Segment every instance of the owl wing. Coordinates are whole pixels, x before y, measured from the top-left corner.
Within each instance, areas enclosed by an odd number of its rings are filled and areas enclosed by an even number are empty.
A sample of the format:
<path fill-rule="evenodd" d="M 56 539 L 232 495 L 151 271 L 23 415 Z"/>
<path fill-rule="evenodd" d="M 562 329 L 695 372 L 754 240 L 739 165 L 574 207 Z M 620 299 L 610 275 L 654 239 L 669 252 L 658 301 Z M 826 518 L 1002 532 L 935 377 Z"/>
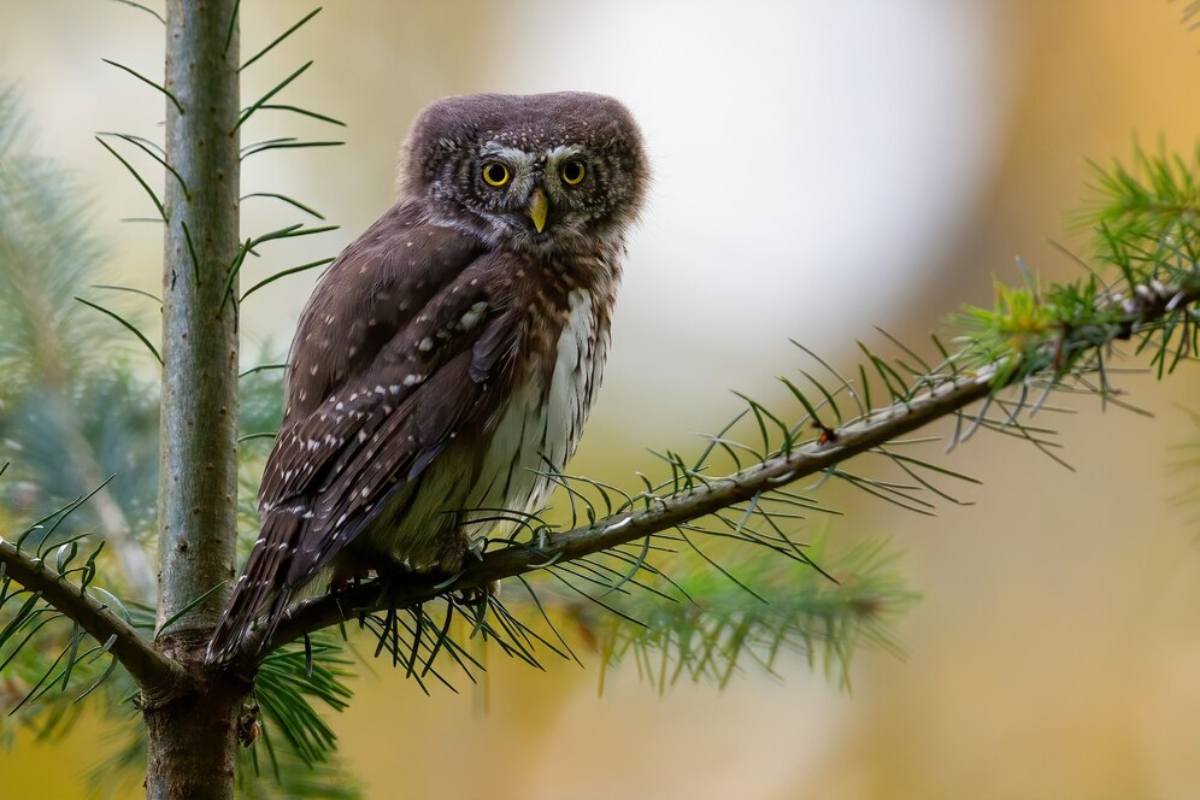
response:
<path fill-rule="evenodd" d="M 515 323 L 502 256 L 487 252 L 463 234 L 424 222 L 414 212 L 401 208 L 383 219 L 346 250 L 323 277 L 301 319 L 290 358 L 288 407 L 260 488 L 262 530 L 210 645 L 210 658 L 221 659 L 232 653 L 268 603 L 267 626 L 274 627 L 293 592 L 308 581 L 360 532 L 384 506 L 387 495 L 420 476 L 459 431 L 496 413 L 515 350 Z"/>

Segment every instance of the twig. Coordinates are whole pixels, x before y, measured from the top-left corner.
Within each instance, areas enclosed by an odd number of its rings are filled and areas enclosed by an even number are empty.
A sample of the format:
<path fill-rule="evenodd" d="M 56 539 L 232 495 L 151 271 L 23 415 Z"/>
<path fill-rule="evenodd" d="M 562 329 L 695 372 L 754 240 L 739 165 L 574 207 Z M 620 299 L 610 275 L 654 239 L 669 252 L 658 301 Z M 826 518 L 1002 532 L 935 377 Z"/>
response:
<path fill-rule="evenodd" d="M 149 701 L 156 702 L 186 689 L 193 681 L 179 664 L 157 651 L 150 643 L 139 637 L 133 627 L 109 611 L 107 606 L 97 601 L 78 586 L 42 564 L 41 560 L 19 551 L 15 545 L 0 539 L 0 562 L 4 565 L 7 575 L 76 623 L 99 643 L 114 639 L 110 651 L 135 680 Z"/>

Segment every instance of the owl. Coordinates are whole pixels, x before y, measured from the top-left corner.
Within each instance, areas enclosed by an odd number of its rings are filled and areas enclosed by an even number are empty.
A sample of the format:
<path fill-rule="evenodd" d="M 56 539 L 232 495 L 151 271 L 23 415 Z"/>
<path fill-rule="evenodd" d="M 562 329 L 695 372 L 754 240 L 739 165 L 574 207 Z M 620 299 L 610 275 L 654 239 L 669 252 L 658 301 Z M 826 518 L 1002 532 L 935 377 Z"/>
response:
<path fill-rule="evenodd" d="M 618 100 L 595 94 L 568 92 L 522 96 L 490 94 L 447 98 L 421 112 L 402 150 L 398 202 L 344 251 L 323 275 L 301 316 L 288 361 L 285 417 L 263 475 L 259 498 L 263 526 L 208 649 L 211 661 L 230 659 L 258 621 L 270 633 L 297 592 L 320 576 L 347 576 L 372 571 L 398 581 L 414 573 L 455 573 L 504 511 L 533 511 L 543 503 L 552 485 L 544 473 L 562 469 L 574 451 L 602 376 L 627 233 L 642 207 L 649 168 L 637 124 Z"/>

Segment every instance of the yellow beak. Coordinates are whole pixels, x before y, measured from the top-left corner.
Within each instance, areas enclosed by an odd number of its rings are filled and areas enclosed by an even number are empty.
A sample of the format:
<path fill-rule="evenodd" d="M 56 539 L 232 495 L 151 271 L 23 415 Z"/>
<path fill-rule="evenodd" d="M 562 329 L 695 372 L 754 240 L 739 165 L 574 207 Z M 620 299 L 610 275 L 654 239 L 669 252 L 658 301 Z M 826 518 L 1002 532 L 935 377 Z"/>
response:
<path fill-rule="evenodd" d="M 534 225 L 535 229 L 538 233 L 542 232 L 545 226 L 548 212 L 548 203 L 546 195 L 543 189 L 539 186 L 534 189 L 530 196 L 527 212 Z"/>

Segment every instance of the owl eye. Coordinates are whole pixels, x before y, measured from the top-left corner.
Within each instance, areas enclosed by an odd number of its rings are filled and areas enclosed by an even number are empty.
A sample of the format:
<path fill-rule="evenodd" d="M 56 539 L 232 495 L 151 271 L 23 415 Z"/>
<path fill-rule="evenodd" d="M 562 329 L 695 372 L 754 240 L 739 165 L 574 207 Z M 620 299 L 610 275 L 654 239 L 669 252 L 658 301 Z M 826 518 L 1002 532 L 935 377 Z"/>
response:
<path fill-rule="evenodd" d="M 508 168 L 503 164 L 497 161 L 491 161 L 484 164 L 481 172 L 484 182 L 493 187 L 501 187 L 507 184 L 511 178 L 511 174 Z"/>
<path fill-rule="evenodd" d="M 563 181 L 570 186 L 574 186 L 578 185 L 583 181 L 586 174 L 586 169 L 582 160 L 572 160 L 565 163 L 561 169 L 561 176 Z"/>

